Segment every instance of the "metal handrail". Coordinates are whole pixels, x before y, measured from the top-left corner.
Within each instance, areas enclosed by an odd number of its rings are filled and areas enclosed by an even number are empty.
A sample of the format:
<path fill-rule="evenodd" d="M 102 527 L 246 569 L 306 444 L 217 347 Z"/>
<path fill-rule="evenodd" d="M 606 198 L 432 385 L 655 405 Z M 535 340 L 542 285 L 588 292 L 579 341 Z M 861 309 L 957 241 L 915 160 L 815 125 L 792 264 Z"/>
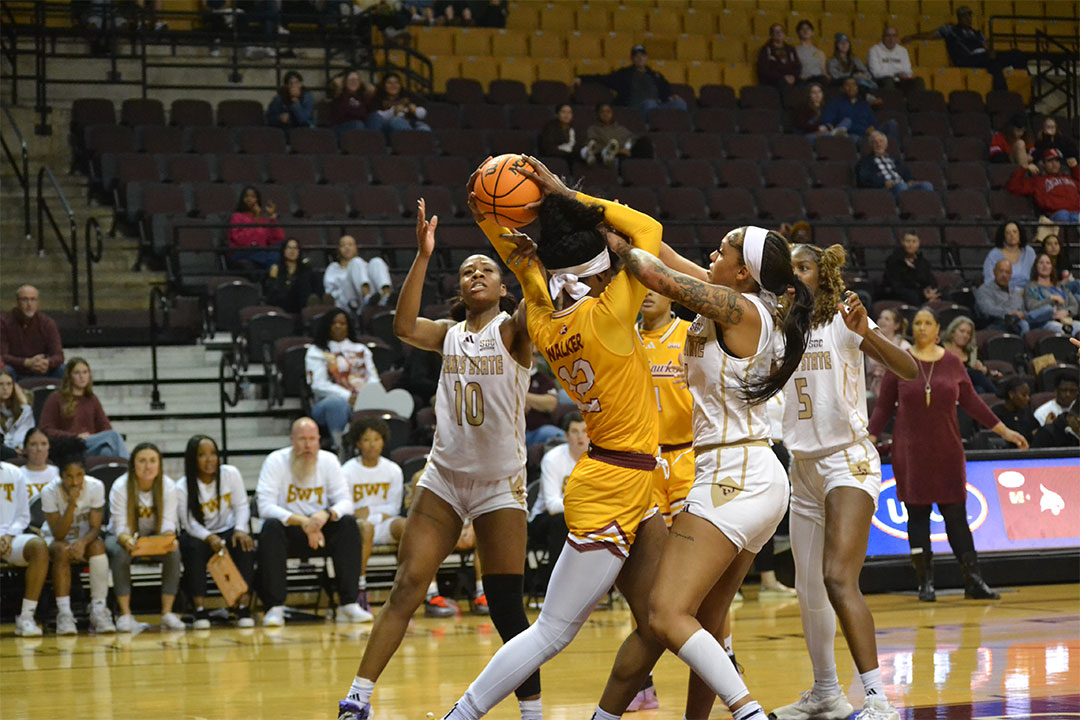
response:
<path fill-rule="evenodd" d="M 166 406 L 161 400 L 159 386 L 157 352 L 159 328 L 157 320 L 157 308 L 161 307 L 167 322 L 168 314 L 168 300 L 161 288 L 156 286 L 151 289 L 149 304 L 150 334 L 151 347 L 152 381 L 152 390 L 150 406 L 151 410 L 164 410 Z"/>
<path fill-rule="evenodd" d="M 0 23 L 0 30 L 8 41 L 7 46 L 0 46 L 0 53 L 7 59 L 11 66 L 12 79 L 18 76 L 18 35 L 15 29 L 15 18 L 8 4 L 4 4 L 0 9 L 3 13 L 4 17 L 3 23 Z M 13 80 L 11 84 L 11 104 L 18 104 L 18 82 Z"/>
<path fill-rule="evenodd" d="M 0 132 L 0 143 L 4 152 L 14 169 L 16 177 L 23 192 L 23 212 L 25 237 L 27 241 L 31 241 L 30 203 L 29 158 L 28 145 L 8 107 L 0 106 L 8 124 L 13 130 L 19 144 L 21 156 L 21 168 L 8 144 Z"/>
<path fill-rule="evenodd" d="M 80 309 L 79 297 L 77 225 L 74 213 L 50 168 L 46 165 L 39 170 L 37 178 L 37 211 L 38 255 L 43 256 L 45 252 L 44 241 L 45 221 L 47 217 L 59 244 L 69 261 L 71 270 L 72 298 L 72 306 L 75 311 Z M 60 200 L 69 225 L 69 240 L 65 240 L 64 235 L 57 223 L 44 195 L 44 182 L 46 177 Z"/>
<path fill-rule="evenodd" d="M 226 462 L 228 455 L 227 424 L 227 407 L 235 407 L 239 402 L 241 394 L 240 374 L 236 359 L 231 350 L 222 354 L 219 363 L 219 375 L 218 379 L 221 434 L 221 442 L 220 451 L 222 462 Z M 231 395 L 227 392 L 226 385 L 227 380 L 226 369 L 231 369 L 231 376 L 234 387 Z"/>
<path fill-rule="evenodd" d="M 86 221 L 84 235 L 86 263 L 87 301 L 87 317 L 89 326 L 95 326 L 97 322 L 95 307 L 95 298 L 93 274 L 93 265 L 101 261 L 103 254 L 103 233 L 97 218 L 91 217 Z M 91 233 L 92 229 L 96 240 L 96 249 L 91 243 Z"/>

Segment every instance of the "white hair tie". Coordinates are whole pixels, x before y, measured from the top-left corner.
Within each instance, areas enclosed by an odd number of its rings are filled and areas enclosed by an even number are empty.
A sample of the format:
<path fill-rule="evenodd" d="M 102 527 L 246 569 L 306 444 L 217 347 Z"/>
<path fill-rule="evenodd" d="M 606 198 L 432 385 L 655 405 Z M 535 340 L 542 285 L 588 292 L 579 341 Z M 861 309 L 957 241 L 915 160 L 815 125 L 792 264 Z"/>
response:
<path fill-rule="evenodd" d="M 581 283 L 580 279 L 596 275 L 610 268 L 610 256 L 606 247 L 601 253 L 587 262 L 574 266 L 552 270 L 549 282 L 549 290 L 553 300 L 557 299 L 562 290 L 566 291 L 575 302 L 589 293 L 590 289 L 588 285 Z"/>

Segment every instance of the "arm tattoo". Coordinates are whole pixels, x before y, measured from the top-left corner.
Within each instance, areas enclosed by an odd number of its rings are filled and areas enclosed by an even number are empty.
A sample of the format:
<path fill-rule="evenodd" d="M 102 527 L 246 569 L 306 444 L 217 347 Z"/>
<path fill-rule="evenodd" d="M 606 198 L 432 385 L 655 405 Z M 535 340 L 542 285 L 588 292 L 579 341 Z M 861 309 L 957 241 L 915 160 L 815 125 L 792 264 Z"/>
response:
<path fill-rule="evenodd" d="M 745 302 L 739 293 L 729 288 L 708 283 L 671 269 L 654 256 L 642 250 L 634 249 L 623 255 L 627 269 L 647 287 L 683 305 L 689 309 L 728 327 L 738 325 L 743 319 Z"/>

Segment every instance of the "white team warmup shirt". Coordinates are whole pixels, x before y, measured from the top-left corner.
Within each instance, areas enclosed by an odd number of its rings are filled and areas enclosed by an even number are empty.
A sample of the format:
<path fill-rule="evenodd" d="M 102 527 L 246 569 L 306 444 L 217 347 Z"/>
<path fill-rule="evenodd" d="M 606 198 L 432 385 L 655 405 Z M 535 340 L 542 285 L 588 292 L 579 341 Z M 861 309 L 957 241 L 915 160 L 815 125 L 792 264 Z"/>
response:
<path fill-rule="evenodd" d="M 103 482 L 87 475 L 84 479 L 84 486 L 76 503 L 72 521 L 67 534 L 62 540 L 69 542 L 75 541 L 90 531 L 90 513 L 94 510 L 105 510 L 105 491 Z M 57 513 L 63 516 L 70 504 L 70 499 L 59 476 L 41 490 L 42 509 L 44 513 Z M 50 541 L 54 539 L 51 526 L 47 521 L 42 529 L 46 539 Z"/>
<path fill-rule="evenodd" d="M 352 502 L 355 510 L 364 507 L 369 508 L 367 522 L 375 526 L 382 521 L 400 516 L 404 492 L 403 472 L 400 466 L 384 457 L 379 457 L 375 467 L 366 467 L 360 457 L 355 457 L 346 462 L 342 469 Z"/>
<path fill-rule="evenodd" d="M 178 531 L 178 517 L 176 488 L 173 480 L 167 476 L 163 476 L 163 487 L 162 498 L 163 508 L 160 531 L 157 527 L 152 491 L 138 491 L 137 504 L 137 528 L 130 528 L 128 524 L 127 507 L 128 495 L 127 491 L 128 473 L 116 479 L 109 493 L 110 515 L 109 532 L 117 536 L 124 533 L 146 536 Z"/>
<path fill-rule="evenodd" d="M 520 365 L 503 345 L 500 329 L 502 324 L 510 319 L 509 313 L 501 312 L 477 333 L 468 331 L 464 320 L 448 329 L 442 347 L 443 363 L 436 397 L 435 410 L 438 421 L 430 461 L 442 467 L 480 479 L 502 479 L 519 474 L 526 462 L 525 441 L 525 398 L 529 384 L 529 369 Z"/>
<path fill-rule="evenodd" d="M 247 494 L 241 474 L 235 466 L 224 464 L 220 465 L 220 497 L 217 496 L 217 484 L 198 482 L 199 501 L 203 514 L 203 522 L 199 523 L 190 511 L 186 476 L 176 482 L 177 502 L 181 526 L 188 533 L 200 540 L 205 540 L 209 535 L 235 529 L 248 532 L 250 516 L 250 508 Z"/>
<path fill-rule="evenodd" d="M 1054 421 L 1061 414 L 1067 411 L 1068 407 L 1063 407 L 1057 402 L 1055 398 L 1039 406 L 1034 412 L 1034 416 L 1040 426 L 1044 426 Z"/>
<path fill-rule="evenodd" d="M 24 479 L 17 466 L 4 462 L 0 462 L 0 535 L 20 535 L 30 523 L 29 500 Z"/>
<path fill-rule="evenodd" d="M 564 513 L 564 501 L 565 485 L 578 461 L 571 456 L 568 442 L 550 449 L 542 458 L 539 494 L 529 515 L 529 521 L 545 513 L 553 515 Z"/>
<path fill-rule="evenodd" d="M 263 463 L 256 489 L 256 496 L 260 517 L 266 520 L 275 519 L 285 523 L 292 514 L 309 516 L 321 510 L 332 510 L 339 518 L 354 514 L 339 460 L 332 453 L 320 450 L 317 457 L 316 468 L 312 477 L 301 480 L 294 477 L 291 466 L 292 446 L 271 452 Z"/>
<path fill-rule="evenodd" d="M 45 470 L 37 471 L 30 470 L 25 466 L 18 468 L 25 480 L 28 497 L 31 499 L 36 495 L 42 492 L 47 485 L 54 480 L 58 480 L 60 476 L 58 468 L 53 465 L 47 465 Z"/>
<path fill-rule="evenodd" d="M 881 42 L 869 48 L 867 65 L 872 77 L 876 79 L 896 76 L 900 74 L 912 74 L 912 69 L 909 54 L 906 48 L 898 43 L 891 51 Z"/>

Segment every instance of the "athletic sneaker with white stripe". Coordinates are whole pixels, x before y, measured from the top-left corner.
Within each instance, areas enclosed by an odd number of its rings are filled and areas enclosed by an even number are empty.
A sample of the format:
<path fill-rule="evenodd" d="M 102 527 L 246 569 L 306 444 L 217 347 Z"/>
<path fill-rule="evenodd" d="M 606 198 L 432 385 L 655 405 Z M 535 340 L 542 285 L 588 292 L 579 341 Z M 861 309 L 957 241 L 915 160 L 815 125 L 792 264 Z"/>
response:
<path fill-rule="evenodd" d="M 816 698 L 809 689 L 794 703 L 777 708 L 769 714 L 770 720 L 847 720 L 853 712 L 853 708 L 842 692 L 825 698 Z"/>
<path fill-rule="evenodd" d="M 900 720 L 900 716 L 897 710 L 891 706 L 887 699 L 876 695 L 874 696 L 867 696 L 864 702 L 864 709 L 856 716 L 856 720 Z"/>

